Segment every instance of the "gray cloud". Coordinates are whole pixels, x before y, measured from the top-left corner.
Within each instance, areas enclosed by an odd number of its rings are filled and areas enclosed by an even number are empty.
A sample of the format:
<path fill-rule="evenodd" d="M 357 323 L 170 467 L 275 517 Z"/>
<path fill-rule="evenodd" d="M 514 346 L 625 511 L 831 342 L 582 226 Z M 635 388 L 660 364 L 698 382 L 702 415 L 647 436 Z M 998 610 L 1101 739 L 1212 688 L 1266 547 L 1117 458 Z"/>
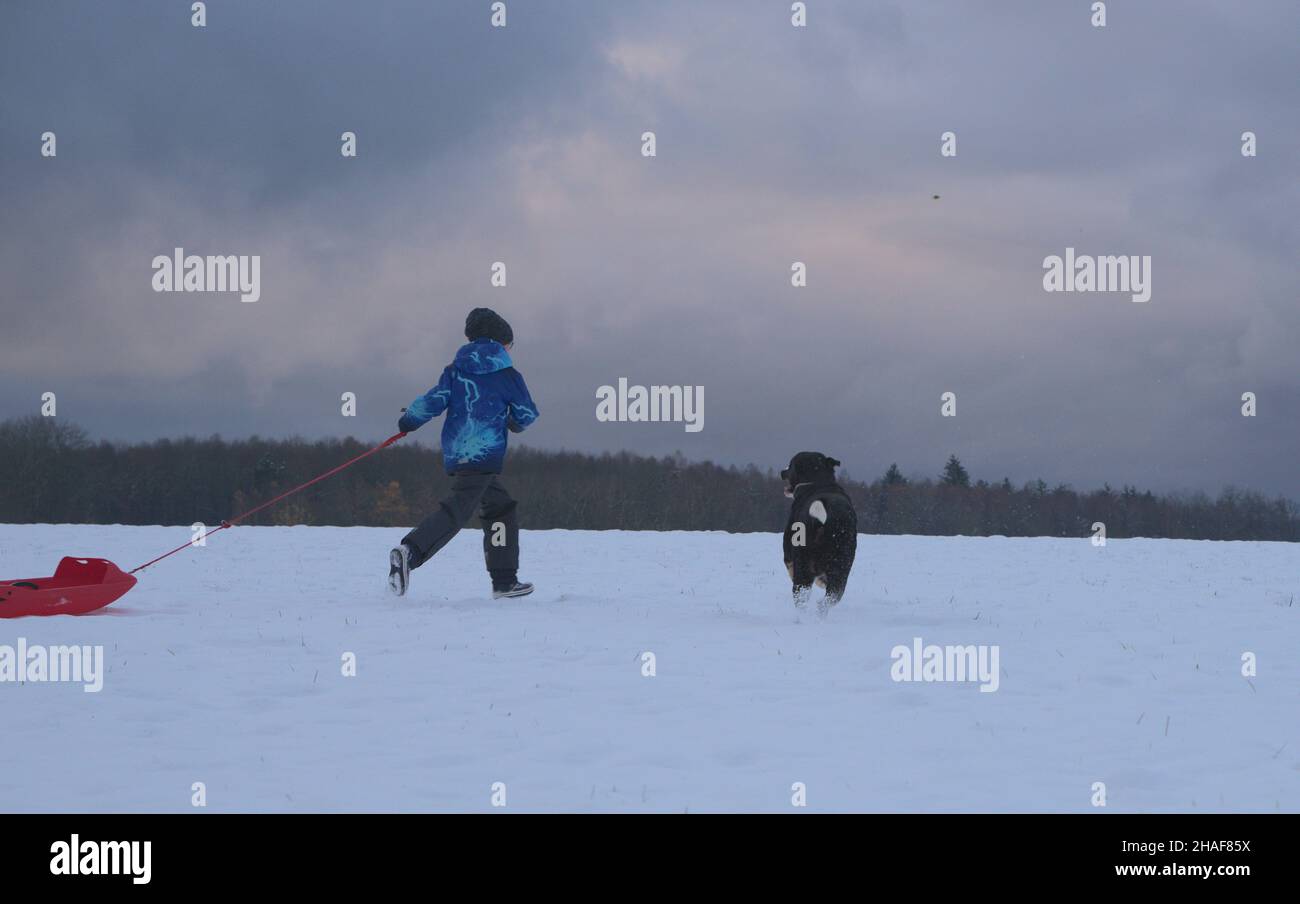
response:
<path fill-rule="evenodd" d="M 979 477 L 1213 489 L 1227 483 L 1298 495 L 1293 465 L 1300 442 L 1300 382 L 1296 362 L 1297 60 L 1290 44 L 1300 17 L 1293 4 L 1111 3 L 1107 29 L 1089 28 L 1086 4 L 811 3 L 808 29 L 791 29 L 785 3 L 511 3 L 508 29 L 488 29 L 485 4 L 210 4 L 208 29 L 192 29 L 176 4 L 35 3 L 5 10 L 0 39 L 0 265 L 3 269 L 0 417 L 34 411 L 44 390 L 59 392 L 61 414 L 106 437 L 134 439 L 181 433 L 387 435 L 398 409 L 431 383 L 458 343 L 465 310 L 492 304 L 516 325 L 517 359 L 544 412 L 529 442 L 580 449 L 622 448 L 768 466 L 803 448 L 824 448 L 867 477 L 897 460 L 905 471 L 935 473 L 951 450 Z M 150 292 L 149 259 L 178 245 L 194 252 L 262 255 L 263 301 Z M 1155 295 L 1145 306 L 1119 295 L 1043 293 L 1041 261 L 1070 245 L 1085 253 L 1151 254 Z M 595 422 L 595 387 L 618 380 L 706 386 L 706 429 Z M 58 131 L 58 159 L 37 157 L 39 133 Z M 357 131 L 360 157 L 339 158 L 338 134 Z M 790 261 L 809 263 L 809 288 L 789 287 Z M 360 417 L 338 417 L 341 392 L 359 393 Z M 488 266 L 506 260 L 510 287 L 489 288 Z M 1260 157 L 1240 157 L 1239 134 L 1259 133 Z M 638 136 L 656 130 L 660 156 L 642 160 Z M 940 132 L 958 133 L 958 158 L 938 156 Z M 958 393 L 958 418 L 938 417 L 942 391 Z M 1258 392 L 1260 417 L 1241 418 L 1239 396 Z"/>

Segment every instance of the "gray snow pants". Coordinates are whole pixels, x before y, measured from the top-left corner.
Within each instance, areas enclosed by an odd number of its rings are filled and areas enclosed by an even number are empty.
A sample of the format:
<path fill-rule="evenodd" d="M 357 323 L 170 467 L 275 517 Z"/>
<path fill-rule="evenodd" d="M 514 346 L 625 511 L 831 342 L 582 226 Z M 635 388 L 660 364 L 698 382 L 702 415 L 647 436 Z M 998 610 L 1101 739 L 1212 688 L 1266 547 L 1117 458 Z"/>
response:
<path fill-rule="evenodd" d="M 411 549 L 410 567 L 415 568 L 424 563 L 448 543 L 466 525 L 476 512 L 482 521 L 484 554 L 487 569 L 495 587 L 508 585 L 516 581 L 519 555 L 516 503 L 495 474 L 464 472 L 451 475 L 451 493 L 441 501 L 438 509 L 427 517 L 401 541 Z"/>

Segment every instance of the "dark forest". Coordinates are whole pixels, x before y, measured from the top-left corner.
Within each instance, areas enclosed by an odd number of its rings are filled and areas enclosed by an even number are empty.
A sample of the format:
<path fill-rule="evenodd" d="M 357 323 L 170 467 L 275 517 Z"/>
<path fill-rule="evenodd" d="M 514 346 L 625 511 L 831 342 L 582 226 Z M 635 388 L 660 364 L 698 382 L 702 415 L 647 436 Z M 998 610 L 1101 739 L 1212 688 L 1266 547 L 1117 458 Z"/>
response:
<path fill-rule="evenodd" d="M 37 416 L 0 423 L 0 523 L 216 524 L 335 466 L 374 445 L 351 438 L 325 440 L 188 438 L 133 444 L 95 442 L 75 425 Z M 935 462 L 908 462 L 905 467 L 933 468 L 933 477 L 907 477 L 897 463 L 867 481 L 841 472 L 841 482 L 856 503 L 861 533 L 887 534 L 1087 537 L 1101 521 L 1109 537 L 1300 541 L 1300 506 L 1289 500 L 1226 487 L 1215 498 L 1203 493 L 1159 495 L 1130 486 L 1089 489 L 973 478 L 954 454 L 939 453 Z M 776 471 L 622 453 L 598 455 L 524 447 L 512 448 L 503 481 L 520 502 L 521 524 L 532 529 L 781 531 L 788 508 Z M 249 524 L 410 526 L 435 507 L 448 486 L 436 450 L 404 441 L 249 519 Z"/>

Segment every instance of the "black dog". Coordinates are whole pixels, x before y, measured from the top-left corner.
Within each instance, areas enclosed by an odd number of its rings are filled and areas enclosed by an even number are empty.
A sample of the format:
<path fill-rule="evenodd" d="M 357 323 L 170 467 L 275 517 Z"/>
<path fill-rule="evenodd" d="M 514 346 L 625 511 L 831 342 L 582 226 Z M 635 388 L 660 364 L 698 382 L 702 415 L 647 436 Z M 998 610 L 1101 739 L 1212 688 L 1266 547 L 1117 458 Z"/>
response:
<path fill-rule="evenodd" d="M 814 583 L 826 590 L 818 605 L 819 613 L 824 615 L 842 598 L 856 553 L 857 533 L 856 511 L 848 495 L 835 481 L 834 470 L 841 462 L 817 452 L 799 452 L 779 474 L 785 483 L 785 495 L 794 500 L 784 534 L 784 560 L 792 581 L 795 606 L 801 608 L 805 606 Z"/>

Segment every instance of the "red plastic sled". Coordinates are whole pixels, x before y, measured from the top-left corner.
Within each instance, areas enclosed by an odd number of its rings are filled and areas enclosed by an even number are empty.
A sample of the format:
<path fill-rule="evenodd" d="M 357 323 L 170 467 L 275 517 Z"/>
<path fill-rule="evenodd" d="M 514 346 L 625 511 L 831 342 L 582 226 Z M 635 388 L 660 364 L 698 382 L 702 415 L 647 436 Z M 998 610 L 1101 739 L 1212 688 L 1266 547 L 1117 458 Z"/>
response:
<path fill-rule="evenodd" d="M 64 557 L 60 562 L 53 576 L 12 581 L 0 581 L 0 618 L 65 614 L 78 615 L 94 611 L 111 604 L 134 586 L 138 579 L 123 572 L 113 563 L 105 559 Z"/>

